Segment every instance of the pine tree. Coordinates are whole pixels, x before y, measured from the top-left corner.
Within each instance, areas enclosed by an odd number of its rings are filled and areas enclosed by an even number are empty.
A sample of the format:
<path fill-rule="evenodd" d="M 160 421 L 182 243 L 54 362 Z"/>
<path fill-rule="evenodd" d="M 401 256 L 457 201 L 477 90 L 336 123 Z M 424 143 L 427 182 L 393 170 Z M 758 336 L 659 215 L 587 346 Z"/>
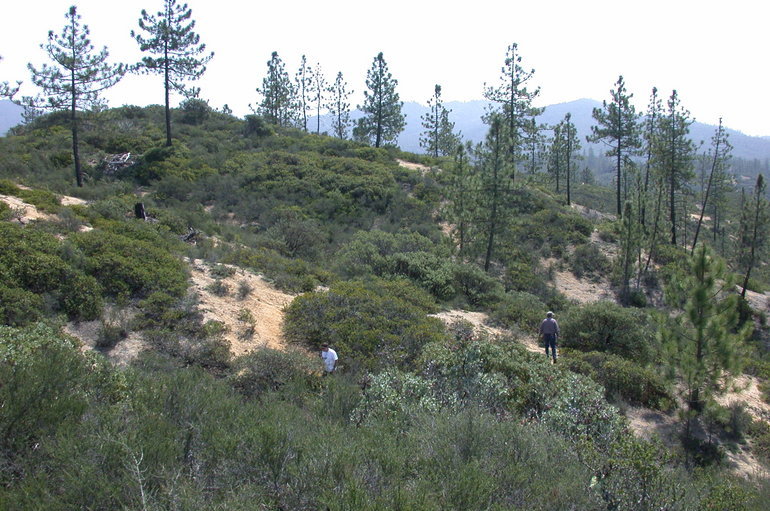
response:
<path fill-rule="evenodd" d="M 76 7 L 72 6 L 65 16 L 67 22 L 61 34 L 57 35 L 49 31 L 47 43 L 40 46 L 52 61 L 52 65 L 44 64 L 39 69 L 28 63 L 33 83 L 42 89 L 43 97 L 25 97 L 23 101 L 27 108 L 57 110 L 69 109 L 73 157 L 77 186 L 83 187 L 83 176 L 79 154 L 79 121 L 78 112 L 100 104 L 99 93 L 117 83 L 124 75 L 127 70 L 123 64 L 107 64 L 109 54 L 106 47 L 96 53 L 89 37 L 89 27 L 80 23 L 81 17 L 77 12 Z"/>
<path fill-rule="evenodd" d="M 484 234 L 486 241 L 484 260 L 484 271 L 489 272 L 495 246 L 496 237 L 503 227 L 506 216 L 505 210 L 507 202 L 506 198 L 512 189 L 513 183 L 513 177 L 506 156 L 506 141 L 504 120 L 500 114 L 492 114 L 489 120 L 490 126 L 486 139 L 482 148 L 480 165 L 480 188 L 481 192 L 479 196 L 480 229 Z"/>
<path fill-rule="evenodd" d="M 766 186 L 763 175 L 759 173 L 751 200 L 743 200 L 738 240 L 738 255 L 739 263 L 745 274 L 742 286 L 741 298 L 745 299 L 751 273 L 757 262 L 765 254 L 770 228 L 770 204 L 765 196 Z"/>
<path fill-rule="evenodd" d="M 398 136 L 403 130 L 405 126 L 405 116 L 401 111 L 403 104 L 399 99 L 399 94 L 395 91 L 398 81 L 393 78 L 383 57 L 383 53 L 381 52 L 374 58 L 372 66 L 368 72 L 366 82 L 367 88 L 364 92 L 364 104 L 357 106 L 365 115 L 358 120 L 353 132 L 354 138 L 359 141 L 372 143 L 377 149 L 384 143 L 396 141 Z"/>
<path fill-rule="evenodd" d="M 718 179 L 730 159 L 732 147 L 728 140 L 728 136 L 722 125 L 722 118 L 720 118 L 716 132 L 712 138 L 712 155 L 711 168 L 702 201 L 700 214 L 692 243 L 691 253 L 694 253 L 705 212 L 709 204 L 710 193 L 716 177 Z"/>
<path fill-rule="evenodd" d="M 565 142 L 562 123 L 559 123 L 552 128 L 553 135 L 550 139 L 548 154 L 547 170 L 552 176 L 555 182 L 555 192 L 560 194 L 560 181 L 564 171 L 564 161 L 563 163 Z"/>
<path fill-rule="evenodd" d="M 666 289 L 666 298 L 669 304 L 676 308 L 683 308 L 683 313 L 673 317 L 664 328 L 660 329 L 666 352 L 665 359 L 672 373 L 681 377 L 683 395 L 688 407 L 686 419 L 686 435 L 690 434 L 692 420 L 701 414 L 706 405 L 719 390 L 719 384 L 724 374 L 736 370 L 738 363 L 739 349 L 750 332 L 748 323 L 743 329 L 736 332 L 738 321 L 738 296 L 731 291 L 734 283 L 723 262 L 715 256 L 707 246 L 701 244 L 697 248 L 683 274 L 676 277 Z"/>
<path fill-rule="evenodd" d="M 661 101 L 658 97 L 657 92 L 657 88 L 653 86 L 650 98 L 644 125 L 644 144 L 645 162 L 644 181 L 643 188 L 639 190 L 640 196 L 640 223 L 645 227 L 647 223 L 646 217 L 647 211 L 647 205 L 650 199 L 650 181 L 652 174 L 653 152 L 655 141 L 658 136 L 662 106 Z M 657 219 L 658 212 L 655 213 Z"/>
<path fill-rule="evenodd" d="M 626 201 L 624 207 L 624 213 L 621 220 L 620 247 L 620 251 L 619 256 L 616 261 L 618 265 L 617 269 L 620 277 L 620 299 L 622 303 L 628 304 L 631 296 L 630 288 L 630 284 L 634 271 L 634 266 L 641 256 L 641 230 L 632 205 L 631 201 Z"/>
<path fill-rule="evenodd" d="M 622 171 L 623 165 L 630 161 L 630 157 L 638 150 L 641 144 L 639 137 L 638 115 L 629 100 L 634 96 L 626 92 L 622 74 L 610 92 L 612 98 L 611 102 L 603 101 L 602 109 L 594 108 L 592 115 L 598 124 L 591 127 L 592 134 L 586 138 L 590 142 L 602 141 L 611 148 L 604 154 L 616 158 L 616 202 L 618 215 L 622 216 L 621 201 L 621 185 L 623 181 Z"/>
<path fill-rule="evenodd" d="M 343 77 L 342 72 L 338 72 L 334 83 L 328 89 L 329 97 L 329 101 L 326 106 L 332 119 L 332 132 L 334 136 L 341 139 L 345 139 L 350 125 L 351 125 L 350 116 L 350 108 L 349 97 L 354 91 L 347 91 L 348 86 Z"/>
<path fill-rule="evenodd" d="M 454 162 L 449 171 L 449 184 L 447 188 L 447 201 L 444 210 L 444 215 L 452 226 L 452 233 L 458 248 L 458 254 L 461 258 L 465 256 L 472 239 L 471 233 L 478 203 L 478 182 L 477 177 L 473 170 L 470 160 L 472 150 L 469 142 L 468 147 L 458 144 L 455 153 Z"/>
<path fill-rule="evenodd" d="M 328 91 L 326 79 L 321 68 L 320 63 L 317 63 L 311 75 L 311 104 L 315 106 L 316 120 L 316 134 L 320 134 L 321 109 L 322 109 L 326 98 L 325 93 Z"/>
<path fill-rule="evenodd" d="M 524 141 L 526 157 L 525 168 L 530 175 L 537 173 L 541 168 L 547 157 L 546 138 L 543 132 L 547 126 L 543 124 L 538 124 L 536 119 L 532 117 L 525 122 L 523 128 Z"/>
<path fill-rule="evenodd" d="M 677 206 L 679 197 L 684 191 L 689 181 L 693 176 L 693 161 L 695 153 L 695 144 L 689 137 L 689 127 L 695 121 L 690 118 L 690 112 L 681 107 L 680 100 L 675 89 L 667 102 L 668 110 L 660 119 L 660 129 L 654 145 L 654 165 L 660 173 L 659 177 L 665 186 L 668 193 L 669 213 L 669 219 L 671 231 L 671 244 L 677 245 Z"/>
<path fill-rule="evenodd" d="M 268 122 L 281 127 L 287 127 L 291 125 L 296 117 L 294 100 L 295 92 L 284 64 L 275 50 L 271 55 L 271 59 L 267 62 L 268 72 L 263 80 L 262 87 L 256 90 L 264 97 L 256 112 Z"/>
<path fill-rule="evenodd" d="M 311 90 L 313 82 L 312 71 L 308 65 L 306 56 L 302 54 L 300 65 L 295 75 L 294 83 L 295 101 L 297 121 L 300 128 L 307 133 L 308 130 L 307 113 L 311 106 Z"/>
<path fill-rule="evenodd" d="M 578 152 L 581 148 L 575 125 L 571 121 L 571 113 L 567 113 L 563 121 L 564 151 L 564 158 L 566 175 L 567 201 L 567 206 L 571 205 L 571 186 L 573 169 L 576 168 L 575 160 L 581 158 Z"/>
<path fill-rule="evenodd" d="M 535 70 L 525 71 L 521 65 L 521 57 L 518 53 L 518 45 L 514 43 L 507 48 L 504 64 L 501 70 L 500 83 L 499 87 L 484 86 L 484 97 L 491 102 L 500 105 L 500 112 L 504 120 L 503 127 L 506 140 L 506 155 L 507 163 L 514 179 L 517 166 L 523 159 L 523 148 L 526 137 L 523 132 L 530 119 L 542 113 L 543 109 L 533 107 L 532 102 L 539 94 L 539 87 L 531 91 L 527 89 L 527 84 L 533 77 Z M 485 122 L 490 123 L 489 114 Z"/>
<path fill-rule="evenodd" d="M 187 98 L 199 96 L 199 89 L 186 87 L 185 82 L 197 80 L 206 72 L 206 64 L 213 58 L 214 52 L 206 54 L 206 45 L 201 43 L 199 35 L 194 32 L 195 21 L 191 19 L 191 11 L 186 4 L 178 4 L 176 0 L 164 0 L 163 10 L 151 15 L 145 10 L 141 10 L 141 17 L 137 23 L 145 35 L 131 31 L 131 35 L 138 43 L 142 52 L 149 52 L 152 56 L 143 57 L 139 67 L 143 72 L 163 74 L 165 101 L 166 146 L 172 146 L 171 129 L 170 92 L 175 91 Z"/>
<path fill-rule="evenodd" d="M 446 109 L 441 98 L 441 86 L 437 84 L 434 89 L 434 94 L 428 101 L 428 112 L 421 116 L 422 125 L 425 130 L 420 137 L 420 146 L 425 149 L 427 153 L 435 157 L 451 155 L 460 143 L 460 137 L 454 133 L 454 123 L 450 122 L 448 116 L 451 111 Z"/>

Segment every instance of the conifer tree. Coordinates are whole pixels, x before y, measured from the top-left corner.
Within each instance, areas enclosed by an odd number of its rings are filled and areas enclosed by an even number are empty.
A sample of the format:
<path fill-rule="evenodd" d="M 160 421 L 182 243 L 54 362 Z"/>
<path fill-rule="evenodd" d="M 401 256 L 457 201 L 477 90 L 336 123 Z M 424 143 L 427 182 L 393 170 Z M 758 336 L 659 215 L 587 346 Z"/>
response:
<path fill-rule="evenodd" d="M 138 43 L 142 52 L 149 52 L 151 56 L 144 57 L 138 66 L 143 72 L 161 74 L 164 82 L 165 102 L 166 146 L 172 146 L 171 129 L 170 94 L 173 89 L 187 98 L 196 98 L 199 94 L 199 88 L 188 88 L 184 82 L 198 80 L 206 70 L 206 64 L 213 58 L 214 52 L 206 53 L 206 45 L 201 43 L 199 35 L 194 32 L 195 21 L 191 19 L 191 9 L 185 4 L 178 4 L 176 0 L 164 0 L 163 9 L 152 16 L 143 8 L 138 24 L 143 34 L 131 30 L 131 35 Z"/>
<path fill-rule="evenodd" d="M 452 232 L 458 248 L 458 254 L 461 258 L 465 256 L 472 238 L 471 233 L 476 210 L 478 203 L 478 186 L 477 177 L 473 170 L 470 160 L 472 150 L 469 143 L 467 148 L 459 143 L 455 151 L 454 161 L 450 171 L 449 184 L 447 188 L 447 202 L 443 212 L 452 227 Z"/>
<path fill-rule="evenodd" d="M 23 98 L 24 105 L 32 109 L 69 110 L 73 158 L 76 182 L 79 187 L 83 187 L 83 176 L 79 153 L 79 121 L 78 112 L 99 104 L 99 96 L 100 92 L 116 84 L 124 75 L 127 69 L 123 64 L 109 64 L 107 61 L 109 54 L 106 47 L 97 53 L 89 38 L 89 27 L 81 23 L 81 16 L 77 13 L 76 6 L 71 6 L 65 16 L 67 21 L 61 34 L 55 35 L 53 31 L 49 31 L 47 43 L 40 45 L 51 60 L 52 65 L 44 64 L 39 69 L 28 63 L 33 83 L 42 89 L 43 96 Z"/>
<path fill-rule="evenodd" d="M 647 205 L 650 200 L 650 181 L 652 174 L 653 150 L 659 130 L 662 107 L 661 101 L 657 94 L 657 88 L 653 86 L 650 98 L 644 125 L 644 147 L 645 159 L 644 182 L 642 190 L 639 191 L 640 195 L 640 222 L 643 226 L 647 225 L 646 215 L 647 213 Z M 658 212 L 655 213 L 657 219 Z"/>
<path fill-rule="evenodd" d="M 338 72 L 335 81 L 328 89 L 329 97 L 329 101 L 326 106 L 332 119 L 332 132 L 334 136 L 341 139 L 345 139 L 347 135 L 348 129 L 351 124 L 350 117 L 350 108 L 349 97 L 354 91 L 346 89 L 348 86 L 343 77 L 342 72 Z"/>
<path fill-rule="evenodd" d="M 745 299 L 751 273 L 757 262 L 765 254 L 770 228 L 770 204 L 765 196 L 766 186 L 763 175 L 759 173 L 751 200 L 743 201 L 741 215 L 738 242 L 738 257 L 739 263 L 745 274 L 742 285 L 741 299 Z"/>
<path fill-rule="evenodd" d="M 574 160 L 580 158 L 578 151 L 580 150 L 580 143 L 577 134 L 576 128 L 571 121 L 571 113 L 567 113 L 562 122 L 563 126 L 562 130 L 564 139 L 564 157 L 566 177 L 567 201 L 567 206 L 571 205 L 571 193 L 572 171 L 576 167 Z"/>
<path fill-rule="evenodd" d="M 660 173 L 660 178 L 665 185 L 668 196 L 671 236 L 670 241 L 672 245 L 677 245 L 677 208 L 678 200 L 689 181 L 693 176 L 693 163 L 695 152 L 694 142 L 689 138 L 689 127 L 695 121 L 690 118 L 690 113 L 682 107 L 676 89 L 667 102 L 668 110 L 660 119 L 660 130 L 655 140 L 654 155 L 655 165 Z"/>
<path fill-rule="evenodd" d="M 484 234 L 486 241 L 484 260 L 484 271 L 489 272 L 495 245 L 496 237 L 503 227 L 506 216 L 505 208 L 507 203 L 506 198 L 512 189 L 513 183 L 513 178 L 506 155 L 506 138 L 504 120 L 501 114 L 492 114 L 489 120 L 490 127 L 480 155 L 480 190 L 479 201 L 480 229 Z"/>
<path fill-rule="evenodd" d="M 710 193 L 716 177 L 718 181 L 720 174 L 726 166 L 731 156 L 730 154 L 732 147 L 728 140 L 728 136 L 722 125 L 722 118 L 720 118 L 716 132 L 712 138 L 711 161 L 711 167 L 704 195 L 702 201 L 700 214 L 694 235 L 691 252 L 694 253 L 705 212 L 709 204 Z"/>
<path fill-rule="evenodd" d="M 602 141 L 611 148 L 604 154 L 616 159 L 616 198 L 617 212 L 620 217 L 623 212 L 621 208 L 621 188 L 623 180 L 622 171 L 623 165 L 630 162 L 630 158 L 639 148 L 641 144 L 639 137 L 638 115 L 630 101 L 633 95 L 626 92 L 625 84 L 622 74 L 611 91 L 611 102 L 603 101 L 602 109 L 594 108 L 592 115 L 598 124 L 591 127 L 592 134 L 586 137 L 589 142 Z"/>
<path fill-rule="evenodd" d="M 308 65 L 306 56 L 302 54 L 300 65 L 295 75 L 294 84 L 295 100 L 297 119 L 297 123 L 302 130 L 308 132 L 307 121 L 307 113 L 311 106 L 311 89 L 313 84 L 312 71 Z"/>
<path fill-rule="evenodd" d="M 449 121 L 448 117 L 451 110 L 446 109 L 441 98 L 441 86 L 437 84 L 434 89 L 434 94 L 428 101 L 428 112 L 421 117 L 422 123 L 424 130 L 420 137 L 420 146 L 425 149 L 427 153 L 435 157 L 451 155 L 460 143 L 460 137 L 454 133 L 454 123 Z"/>
<path fill-rule="evenodd" d="M 631 295 L 630 288 L 630 284 L 634 271 L 634 266 L 641 256 L 641 230 L 632 205 L 631 201 L 626 201 L 624 205 L 624 213 L 621 219 L 620 248 L 619 256 L 616 261 L 618 265 L 617 269 L 620 277 L 620 299 L 622 303 L 628 304 Z M 638 287 L 639 280 L 636 281 Z"/>
<path fill-rule="evenodd" d="M 526 171 L 530 174 L 534 174 L 538 172 L 542 166 L 547 154 L 546 145 L 546 138 L 543 132 L 547 127 L 543 124 L 538 124 L 536 118 L 532 117 L 525 122 L 523 128 L 526 158 L 525 167 Z"/>
<path fill-rule="evenodd" d="M 322 110 L 326 97 L 326 92 L 328 91 L 326 79 L 321 68 L 320 63 L 317 63 L 311 75 L 311 104 L 315 106 L 316 120 L 316 134 L 320 134 L 321 108 Z"/>
<path fill-rule="evenodd" d="M 739 349 L 750 332 L 748 323 L 743 329 L 736 331 L 738 320 L 738 296 L 732 292 L 734 282 L 722 261 L 716 257 L 706 245 L 701 244 L 697 248 L 683 274 L 677 276 L 666 289 L 666 301 L 675 308 L 682 308 L 683 312 L 673 317 L 664 328 L 660 329 L 666 353 L 665 359 L 671 372 L 681 378 L 683 397 L 687 404 L 685 433 L 689 436 L 693 419 L 700 415 L 713 396 L 719 392 L 719 385 L 723 376 L 737 368 Z"/>
<path fill-rule="evenodd" d="M 500 77 L 500 84 L 496 87 L 484 85 L 484 97 L 491 102 L 500 105 L 500 112 L 504 120 L 503 127 L 506 140 L 506 155 L 507 163 L 514 178 L 517 166 L 523 158 L 523 151 L 525 136 L 523 132 L 529 119 L 542 113 L 543 109 L 533 107 L 532 102 L 539 95 L 540 89 L 528 90 L 526 85 L 533 77 L 535 70 L 525 71 L 521 65 L 522 58 L 518 53 L 518 45 L 514 42 L 507 49 L 505 58 Z M 490 116 L 486 116 L 488 124 Z"/>
<path fill-rule="evenodd" d="M 278 126 L 285 127 L 290 126 L 295 118 L 295 106 L 294 102 L 295 92 L 284 64 L 275 50 L 271 55 L 271 59 L 267 63 L 268 71 L 262 82 L 262 87 L 256 90 L 264 97 L 257 110 L 258 114 L 265 118 L 268 122 Z"/>
<path fill-rule="evenodd" d="M 563 164 L 565 140 L 562 132 L 563 126 L 561 122 L 552 127 L 553 134 L 550 140 L 548 155 L 547 170 L 552 176 L 555 182 L 555 192 L 560 194 L 560 183 L 561 177 L 564 171 L 564 162 Z"/>
<path fill-rule="evenodd" d="M 367 74 L 366 85 L 368 90 L 364 90 L 364 104 L 357 107 L 365 114 L 358 120 L 353 132 L 354 138 L 359 141 L 368 142 L 379 148 L 384 143 L 396 141 L 398 136 L 403 130 L 405 126 L 405 116 L 401 111 L 403 104 L 399 98 L 399 94 L 395 91 L 398 81 L 393 78 L 383 57 L 383 53 L 381 52 L 374 58 L 372 66 Z"/>

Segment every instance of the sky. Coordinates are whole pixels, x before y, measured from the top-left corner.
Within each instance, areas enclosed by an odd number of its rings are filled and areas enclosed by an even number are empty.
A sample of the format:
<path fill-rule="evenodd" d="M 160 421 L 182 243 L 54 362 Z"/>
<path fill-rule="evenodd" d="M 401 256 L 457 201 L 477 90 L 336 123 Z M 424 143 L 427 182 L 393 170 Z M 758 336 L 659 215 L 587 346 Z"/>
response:
<path fill-rule="evenodd" d="M 291 0 L 263 2 L 188 0 L 200 39 L 215 55 L 202 79 L 195 84 L 212 107 L 220 108 L 226 103 L 237 116 L 250 113 L 249 106 L 260 103 L 258 92 L 272 52 L 277 50 L 292 78 L 304 53 L 310 63 L 319 63 L 330 83 L 340 70 L 353 92 L 352 105 L 362 103 L 366 74 L 375 56 L 382 50 L 402 100 L 426 103 L 436 84 L 441 84 L 443 101 L 481 100 L 485 84 L 497 85 L 507 46 L 517 42 L 524 68 L 536 70 L 531 83 L 542 88 L 536 105 L 542 106 L 586 98 L 605 100 L 621 74 L 638 110 L 644 111 L 653 85 L 667 98 L 675 88 L 683 105 L 697 121 L 715 125 L 721 116 L 726 126 L 754 136 L 770 136 L 770 67 L 766 53 L 770 48 L 770 4 L 761 0 L 646 0 L 544 0 L 525 2 L 510 0 L 476 0 L 456 3 L 445 0 Z M 96 48 L 108 47 L 112 61 L 138 63 L 142 55 L 131 35 L 144 8 L 153 14 L 162 8 L 162 0 L 66 0 L 6 1 L 0 11 L 0 81 L 23 81 L 22 95 L 34 94 L 26 63 L 40 67 L 48 58 L 39 45 L 47 40 L 48 30 L 61 33 L 69 6 L 76 4 Z M 110 106 L 160 104 L 164 101 L 161 76 L 129 76 L 104 94 Z M 174 107 L 182 98 L 172 98 Z"/>

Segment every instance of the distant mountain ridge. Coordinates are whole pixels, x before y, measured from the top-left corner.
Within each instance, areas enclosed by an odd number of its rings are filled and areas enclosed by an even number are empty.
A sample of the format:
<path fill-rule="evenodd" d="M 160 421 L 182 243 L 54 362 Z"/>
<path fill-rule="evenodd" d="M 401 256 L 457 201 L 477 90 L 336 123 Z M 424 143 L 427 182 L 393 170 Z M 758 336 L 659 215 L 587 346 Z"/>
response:
<path fill-rule="evenodd" d="M 546 106 L 538 121 L 550 125 L 558 123 L 568 112 L 572 114 L 572 120 L 576 126 L 583 148 L 587 149 L 591 145 L 584 141 L 593 124 L 592 109 L 602 107 L 601 102 L 589 99 L 578 100 Z M 448 102 L 444 105 L 451 110 L 450 120 L 455 123 L 455 129 L 462 133 L 464 140 L 469 140 L 475 143 L 483 141 L 488 127 L 480 120 L 488 109 L 489 103 L 483 100 L 464 102 Z M 760 137 L 750 136 L 733 129 L 727 129 L 733 149 L 733 156 L 749 160 L 763 161 L 770 158 L 770 136 Z M 422 131 L 421 116 L 427 113 L 428 107 L 415 102 L 404 102 L 403 113 L 407 115 L 405 129 L 398 138 L 398 144 L 403 150 L 418 153 L 424 153 L 418 142 Z M 22 122 L 23 108 L 8 100 L 0 100 L 0 136 L 4 136 L 10 128 Z M 708 146 L 717 126 L 696 122 L 691 127 L 690 134 L 697 143 L 703 142 L 703 152 Z M 321 115 L 321 132 L 331 132 L 331 118 L 327 115 Z M 594 150 L 599 154 L 604 151 L 603 144 L 593 144 Z M 363 115 L 360 111 L 356 110 L 351 113 L 351 118 L 355 120 Z M 316 124 L 316 116 L 308 119 L 308 125 L 311 130 Z"/>
<path fill-rule="evenodd" d="M 23 119 L 22 116 L 23 108 L 9 100 L 0 100 L 0 136 L 4 136 L 9 129 L 21 123 Z"/>
<path fill-rule="evenodd" d="M 604 151 L 604 144 L 588 144 L 585 137 L 591 133 L 591 126 L 595 124 L 592 114 L 593 108 L 602 108 L 602 102 L 589 99 L 579 99 L 573 101 L 546 106 L 543 113 L 537 118 L 539 123 L 554 125 L 563 119 L 566 113 L 572 113 L 572 121 L 576 126 L 579 138 L 584 149 L 593 146 L 597 153 Z M 481 120 L 482 115 L 487 111 L 489 103 L 481 100 L 466 102 L 446 102 L 445 107 L 453 111 L 449 114 L 450 121 L 454 122 L 456 131 L 461 131 L 464 139 L 475 143 L 483 140 L 488 128 Z M 733 147 L 732 156 L 751 160 L 756 159 L 762 161 L 770 158 L 770 137 L 753 137 L 728 127 L 729 140 Z M 428 111 L 427 107 L 415 102 L 404 103 L 403 111 L 407 116 L 407 126 L 399 138 L 399 145 L 403 150 L 418 153 L 424 152 L 419 145 L 419 137 L 423 130 L 420 118 Z M 691 138 L 697 143 L 703 142 L 704 153 L 710 145 L 710 141 L 717 126 L 696 122 L 690 127 Z"/>

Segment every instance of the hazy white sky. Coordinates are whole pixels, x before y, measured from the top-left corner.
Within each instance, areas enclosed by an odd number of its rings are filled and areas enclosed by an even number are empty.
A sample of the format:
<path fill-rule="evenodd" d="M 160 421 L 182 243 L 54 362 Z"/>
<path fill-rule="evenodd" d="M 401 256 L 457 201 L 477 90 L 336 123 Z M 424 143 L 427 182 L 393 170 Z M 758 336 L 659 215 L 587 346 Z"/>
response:
<path fill-rule="evenodd" d="M 278 51 L 292 77 L 303 53 L 311 63 L 319 62 L 330 81 L 340 70 L 354 91 L 353 105 L 361 101 L 365 77 L 375 55 L 381 50 L 398 85 L 401 100 L 425 103 L 432 93 L 434 84 L 441 84 L 445 101 L 481 99 L 484 82 L 496 84 L 508 44 L 517 41 L 525 68 L 535 68 L 534 83 L 541 86 L 540 106 L 583 98 L 606 99 L 619 74 L 623 74 L 637 107 L 644 110 L 651 88 L 656 85 L 666 98 L 676 88 L 683 104 L 698 121 L 714 124 L 723 116 L 725 125 L 752 135 L 770 135 L 769 66 L 766 52 L 770 49 L 770 4 L 761 0 L 643 0 L 544 0 L 525 2 L 513 0 L 479 0 L 457 3 L 444 0 L 390 0 L 386 1 L 338 0 L 295 0 L 252 2 L 230 0 L 189 0 L 201 39 L 216 54 L 199 84 L 202 98 L 218 109 L 226 102 L 239 116 L 249 112 L 248 105 L 260 102 L 255 89 L 260 86 L 272 51 Z M 130 34 L 144 8 L 153 13 L 161 8 L 163 0 L 29 0 L 8 2 L 0 10 L 0 81 L 25 80 L 24 94 L 32 93 L 26 63 L 41 65 L 47 59 L 40 47 L 50 29 L 60 33 L 68 7 L 74 3 L 91 31 L 91 40 L 98 48 L 107 45 L 114 60 L 136 63 L 142 56 Z M 107 93 L 110 105 L 163 103 L 162 83 L 159 76 L 129 77 Z"/>

